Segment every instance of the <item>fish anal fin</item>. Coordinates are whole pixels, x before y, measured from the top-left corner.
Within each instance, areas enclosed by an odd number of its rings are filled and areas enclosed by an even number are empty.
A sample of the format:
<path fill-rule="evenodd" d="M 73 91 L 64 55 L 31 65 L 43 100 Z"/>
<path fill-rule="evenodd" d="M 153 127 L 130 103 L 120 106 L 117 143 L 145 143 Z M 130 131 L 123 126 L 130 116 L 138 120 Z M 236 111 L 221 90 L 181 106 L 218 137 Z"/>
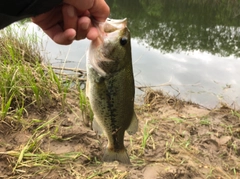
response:
<path fill-rule="evenodd" d="M 131 122 L 127 130 L 127 132 L 130 136 L 131 135 L 135 134 L 138 130 L 138 120 L 136 115 L 134 111 Z"/>

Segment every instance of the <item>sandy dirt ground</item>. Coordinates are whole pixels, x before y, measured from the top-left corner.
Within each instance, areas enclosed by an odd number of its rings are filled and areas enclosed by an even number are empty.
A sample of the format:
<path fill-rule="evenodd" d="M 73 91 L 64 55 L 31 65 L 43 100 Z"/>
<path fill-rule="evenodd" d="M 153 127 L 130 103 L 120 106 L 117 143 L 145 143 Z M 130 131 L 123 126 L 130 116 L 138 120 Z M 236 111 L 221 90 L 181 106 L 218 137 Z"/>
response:
<path fill-rule="evenodd" d="M 240 112 L 223 105 L 217 109 L 210 110 L 196 104 L 189 102 L 182 101 L 159 92 L 149 90 L 144 99 L 146 103 L 134 107 L 139 120 L 139 129 L 137 133 L 132 136 L 125 134 L 125 145 L 131 160 L 131 165 L 122 165 L 117 162 L 107 163 L 102 163 L 102 156 L 107 142 L 105 136 L 99 136 L 83 123 L 82 114 L 73 98 L 68 101 L 69 105 L 63 109 L 58 103 L 44 109 L 36 110 L 28 109 L 28 114 L 21 121 L 21 126 L 16 122 L 11 122 L 7 120 L 0 122 L 0 178 L 55 178 L 106 179 L 106 178 L 123 179 L 236 179 L 240 178 Z"/>

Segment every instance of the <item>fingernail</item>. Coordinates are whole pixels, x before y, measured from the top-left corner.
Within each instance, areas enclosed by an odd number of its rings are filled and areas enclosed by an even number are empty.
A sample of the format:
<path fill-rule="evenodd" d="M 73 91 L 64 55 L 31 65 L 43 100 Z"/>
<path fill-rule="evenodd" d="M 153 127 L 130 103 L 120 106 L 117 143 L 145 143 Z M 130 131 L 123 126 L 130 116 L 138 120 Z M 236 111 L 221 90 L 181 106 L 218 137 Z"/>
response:
<path fill-rule="evenodd" d="M 74 17 L 75 14 L 74 9 L 72 6 L 68 6 L 67 11 L 69 17 Z"/>
<path fill-rule="evenodd" d="M 71 36 L 73 37 L 69 37 L 68 40 L 73 41 L 75 38 L 75 36 Z"/>
<path fill-rule="evenodd" d="M 82 30 L 88 30 L 89 26 L 89 24 L 87 23 L 83 23 L 81 26 Z"/>

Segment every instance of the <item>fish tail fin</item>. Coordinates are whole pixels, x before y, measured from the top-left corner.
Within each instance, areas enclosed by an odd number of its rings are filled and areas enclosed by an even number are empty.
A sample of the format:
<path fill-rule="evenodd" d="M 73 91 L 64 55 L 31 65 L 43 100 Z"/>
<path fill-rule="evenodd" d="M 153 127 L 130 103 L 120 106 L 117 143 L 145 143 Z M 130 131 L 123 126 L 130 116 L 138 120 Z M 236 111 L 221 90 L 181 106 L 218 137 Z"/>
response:
<path fill-rule="evenodd" d="M 117 161 L 124 164 L 131 164 L 130 161 L 129 157 L 125 148 L 122 150 L 118 151 L 114 151 L 107 148 L 106 149 L 103 157 L 103 161 L 106 162 L 110 162 Z"/>

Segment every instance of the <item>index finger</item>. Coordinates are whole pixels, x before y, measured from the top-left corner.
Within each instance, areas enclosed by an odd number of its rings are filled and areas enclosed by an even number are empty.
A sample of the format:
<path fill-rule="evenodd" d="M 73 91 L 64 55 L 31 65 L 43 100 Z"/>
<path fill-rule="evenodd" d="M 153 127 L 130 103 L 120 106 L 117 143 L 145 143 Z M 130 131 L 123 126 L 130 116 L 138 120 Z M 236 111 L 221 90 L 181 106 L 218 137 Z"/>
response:
<path fill-rule="evenodd" d="M 110 13 L 110 9 L 108 5 L 106 4 L 105 0 L 95 0 L 93 6 L 87 11 L 89 11 L 91 16 L 95 18 L 94 19 L 100 22 L 105 21 L 107 17 L 108 17 Z"/>

